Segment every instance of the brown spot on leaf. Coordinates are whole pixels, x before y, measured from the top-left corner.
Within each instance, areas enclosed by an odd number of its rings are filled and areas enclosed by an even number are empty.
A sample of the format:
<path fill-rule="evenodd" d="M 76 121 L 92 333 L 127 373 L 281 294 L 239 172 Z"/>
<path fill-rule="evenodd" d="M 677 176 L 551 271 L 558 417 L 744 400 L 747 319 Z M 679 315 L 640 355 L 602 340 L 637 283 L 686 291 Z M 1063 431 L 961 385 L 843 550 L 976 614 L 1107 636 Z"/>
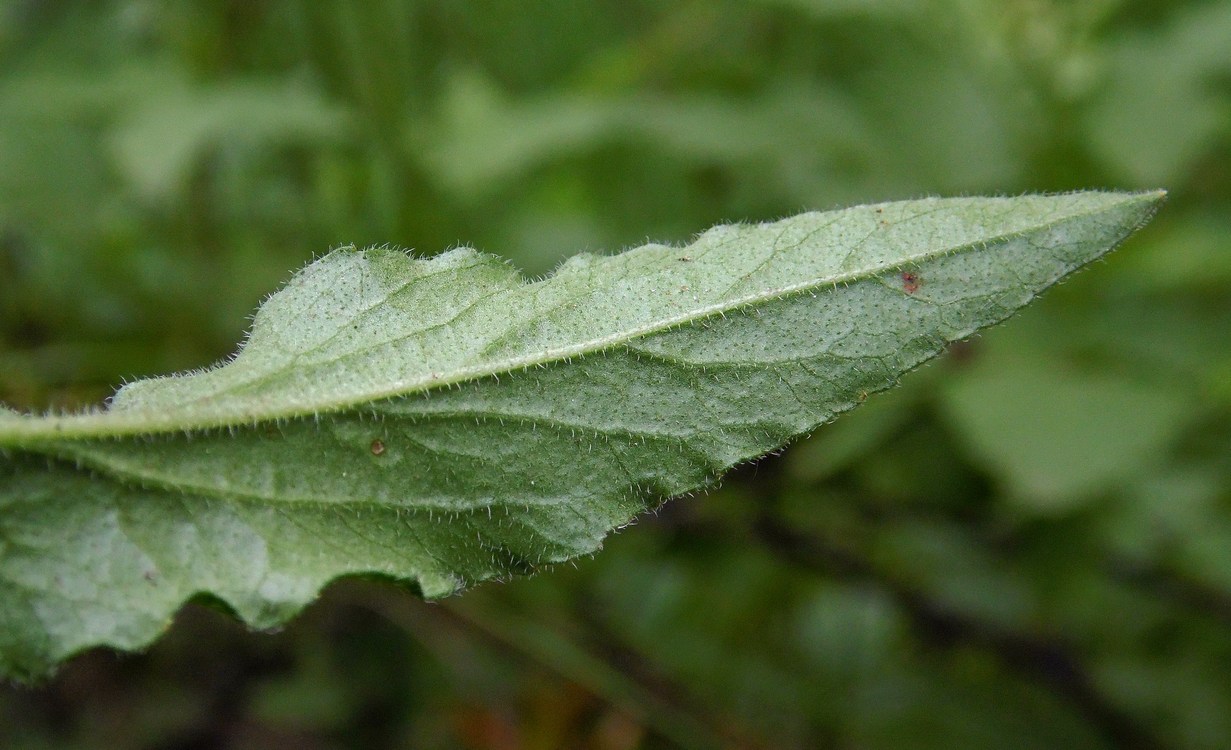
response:
<path fill-rule="evenodd" d="M 919 288 L 921 284 L 921 280 L 916 274 L 909 272 L 903 272 L 901 275 L 903 292 L 904 291 L 908 294 L 914 294 Z"/>
<path fill-rule="evenodd" d="M 379 438 L 372 441 L 370 447 L 371 453 L 375 456 L 381 456 L 386 450 L 384 443 Z"/>

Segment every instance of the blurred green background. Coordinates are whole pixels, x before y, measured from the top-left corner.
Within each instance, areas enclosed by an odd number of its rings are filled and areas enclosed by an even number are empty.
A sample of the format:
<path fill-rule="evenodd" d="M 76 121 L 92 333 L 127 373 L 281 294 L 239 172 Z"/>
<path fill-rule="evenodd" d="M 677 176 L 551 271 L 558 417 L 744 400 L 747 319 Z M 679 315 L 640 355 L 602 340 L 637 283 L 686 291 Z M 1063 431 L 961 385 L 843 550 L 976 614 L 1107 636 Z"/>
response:
<path fill-rule="evenodd" d="M 1231 3 L 1147 0 L 811 0 L 534 2 L 235 0 L 213 2 L 8 0 L 0 3 L 0 400 L 23 409 L 67 408 L 98 402 L 128 378 L 209 365 L 234 349 L 257 302 L 313 257 L 341 244 L 396 244 L 432 254 L 463 243 L 505 255 L 536 276 L 577 250 L 614 250 L 647 240 L 681 241 L 721 220 L 765 220 L 808 209 L 924 195 L 1167 187 L 1172 197 L 1156 221 L 1105 262 L 1067 282 L 1009 323 L 962 344 L 891 391 L 777 456 L 738 471 L 716 492 L 675 501 L 611 538 L 601 554 L 532 579 L 490 585 L 430 606 L 386 582 L 341 581 L 281 633 L 252 633 L 211 607 L 188 605 L 167 636 L 141 656 L 91 651 L 39 687 L 0 686 L 0 746 L 19 748 L 755 748 L 1231 748 Z"/>

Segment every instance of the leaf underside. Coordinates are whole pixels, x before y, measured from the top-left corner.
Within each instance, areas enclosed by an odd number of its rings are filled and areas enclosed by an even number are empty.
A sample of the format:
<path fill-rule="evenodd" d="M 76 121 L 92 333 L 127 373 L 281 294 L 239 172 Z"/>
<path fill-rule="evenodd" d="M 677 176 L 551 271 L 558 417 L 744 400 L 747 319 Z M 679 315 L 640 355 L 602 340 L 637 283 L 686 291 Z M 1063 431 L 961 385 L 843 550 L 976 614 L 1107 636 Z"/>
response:
<path fill-rule="evenodd" d="M 247 341 L 231 362 L 211 370 L 135 383 L 120 390 L 106 410 L 75 415 L 27 416 L 0 408 L 0 672 L 17 677 L 39 676 L 73 653 L 98 644 L 137 649 L 158 636 L 182 602 L 200 593 L 219 598 L 252 627 L 274 627 L 295 614 L 329 581 L 345 574 L 380 574 L 411 582 L 427 597 L 447 596 L 476 581 L 525 573 L 599 549 L 605 535 L 666 498 L 709 486 L 726 470 L 811 431 L 961 338 L 1004 318 L 1062 277 L 1108 251 L 1151 216 L 1163 194 L 1076 193 L 1071 195 L 917 200 L 805 214 L 770 224 L 715 227 L 687 247 L 647 246 L 612 256 L 577 255 L 544 281 L 527 282 L 501 260 L 464 248 L 424 261 L 393 249 L 338 250 L 309 265 L 260 308 Z"/>

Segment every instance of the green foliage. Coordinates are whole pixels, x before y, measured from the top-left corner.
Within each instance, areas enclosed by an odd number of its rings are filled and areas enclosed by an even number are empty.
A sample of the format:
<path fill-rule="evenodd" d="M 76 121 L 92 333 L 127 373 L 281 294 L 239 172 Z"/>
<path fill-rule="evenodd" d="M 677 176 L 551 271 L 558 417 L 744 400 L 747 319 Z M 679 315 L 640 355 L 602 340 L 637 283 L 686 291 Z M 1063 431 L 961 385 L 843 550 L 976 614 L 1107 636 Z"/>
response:
<path fill-rule="evenodd" d="M 28 747 L 829 747 L 1225 747 L 1231 744 L 1231 388 L 1230 117 L 1231 17 L 1223 0 L 957 0 L 518 3 L 274 0 L 174 4 L 148 0 L 0 2 L 0 400 L 26 412 L 78 412 L 139 377 L 205 367 L 227 356 L 261 298 L 329 247 L 402 244 L 428 257 L 468 241 L 540 276 L 580 249 L 635 247 L 650 237 L 679 245 L 715 223 L 767 221 L 811 209 L 931 195 L 1058 193 L 1088 187 L 1168 190 L 1168 208 L 1121 250 L 852 412 L 695 499 L 676 499 L 574 564 L 427 605 L 388 586 L 337 582 L 278 634 L 252 634 L 211 607 L 185 606 L 165 635 L 140 655 L 83 652 L 37 688 L 0 689 L 0 744 Z"/>
<path fill-rule="evenodd" d="M 87 645 L 141 646 L 158 634 L 176 607 L 196 591 L 214 594 L 255 627 L 277 626 L 313 598 L 323 584 L 343 573 L 378 573 L 414 581 L 428 598 L 449 595 L 470 582 L 518 573 L 593 552 L 607 532 L 661 499 L 710 485 L 725 469 L 782 445 L 855 405 L 955 340 L 1002 319 L 1055 281 L 1108 250 L 1151 215 L 1162 194 L 1084 194 L 1053 197 L 923 200 L 808 214 L 766 225 L 715 227 L 684 248 L 649 245 L 614 256 L 576 255 L 545 280 L 526 284 L 501 260 L 463 248 L 423 261 L 393 249 L 339 250 L 313 263 L 263 305 L 242 351 L 222 368 L 127 384 L 104 412 L 35 418 L 0 411 L 0 446 L 11 449 L 0 465 L 0 531 L 10 543 L 0 555 L 0 590 L 9 605 L 0 628 L 0 667 L 12 674 L 38 673 Z"/>

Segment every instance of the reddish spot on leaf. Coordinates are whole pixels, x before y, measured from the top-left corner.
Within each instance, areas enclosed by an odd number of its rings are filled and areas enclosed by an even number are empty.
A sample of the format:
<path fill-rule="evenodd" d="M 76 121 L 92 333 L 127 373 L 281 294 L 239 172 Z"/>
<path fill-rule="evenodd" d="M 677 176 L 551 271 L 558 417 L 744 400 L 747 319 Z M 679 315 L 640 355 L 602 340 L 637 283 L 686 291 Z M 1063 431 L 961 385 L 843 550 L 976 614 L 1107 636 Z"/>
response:
<path fill-rule="evenodd" d="M 916 274 L 909 272 L 903 272 L 901 275 L 903 291 L 911 295 L 919 289 L 921 282 L 919 278 Z"/>
<path fill-rule="evenodd" d="M 371 453 L 375 456 L 381 456 L 385 451 L 385 444 L 379 439 L 374 439 L 370 446 Z"/>

